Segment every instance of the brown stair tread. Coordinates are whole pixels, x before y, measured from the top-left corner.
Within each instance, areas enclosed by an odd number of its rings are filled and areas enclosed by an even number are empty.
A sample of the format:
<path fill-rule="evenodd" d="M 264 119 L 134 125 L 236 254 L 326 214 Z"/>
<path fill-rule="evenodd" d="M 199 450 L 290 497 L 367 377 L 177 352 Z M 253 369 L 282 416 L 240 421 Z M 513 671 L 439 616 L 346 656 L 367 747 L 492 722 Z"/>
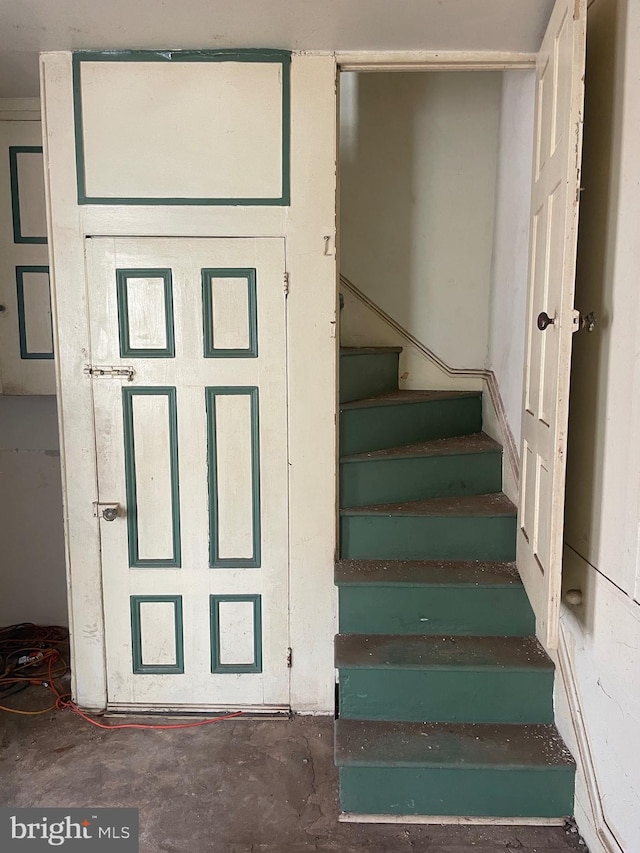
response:
<path fill-rule="evenodd" d="M 337 668 L 386 668 L 421 669 L 437 667 L 475 669 L 496 668 L 514 670 L 553 669 L 553 663 L 534 636 L 516 637 L 492 637 L 425 635 L 380 635 L 340 634 L 335 637 L 335 660 Z"/>
<path fill-rule="evenodd" d="M 480 432 L 467 435 L 436 439 L 407 445 L 350 455 L 341 458 L 341 461 L 365 461 L 370 459 L 409 458 L 432 456 L 461 455 L 485 452 L 501 452 L 503 447 L 484 433 Z"/>
<path fill-rule="evenodd" d="M 515 516 L 517 512 L 515 505 L 501 492 L 491 494 L 438 497 L 426 500 L 411 501 L 346 508 L 340 510 L 341 515 L 374 515 L 397 516 L 454 516 L 477 517 Z"/>
<path fill-rule="evenodd" d="M 341 719 L 336 722 L 335 745 L 335 763 L 339 766 L 378 766 L 382 765 L 401 766 L 427 765 L 460 768 L 495 766 L 504 767 L 573 767 L 575 763 L 554 725 L 545 724 L 489 724 L 397 722 Z"/>
<path fill-rule="evenodd" d="M 384 406 L 428 402 L 469 397 L 481 397 L 481 391 L 474 391 L 410 390 L 398 390 L 384 394 L 340 404 L 341 411 L 378 406 Z"/>
<path fill-rule="evenodd" d="M 435 560 L 371 560 L 345 559 L 337 562 L 335 566 L 335 583 L 339 585 L 388 584 L 454 586 L 464 585 L 481 586 L 512 586 L 521 585 L 521 580 L 514 562 Z"/>
<path fill-rule="evenodd" d="M 340 355 L 363 355 L 374 354 L 397 353 L 401 353 L 403 348 L 400 346 L 379 346 L 357 347 L 352 347 L 340 346 Z"/>

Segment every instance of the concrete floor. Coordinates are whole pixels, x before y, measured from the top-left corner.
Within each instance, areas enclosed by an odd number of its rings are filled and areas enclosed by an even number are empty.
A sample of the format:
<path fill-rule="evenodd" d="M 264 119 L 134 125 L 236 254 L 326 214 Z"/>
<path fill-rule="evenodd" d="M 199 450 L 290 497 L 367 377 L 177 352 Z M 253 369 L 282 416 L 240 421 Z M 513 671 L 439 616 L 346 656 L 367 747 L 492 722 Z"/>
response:
<path fill-rule="evenodd" d="M 366 825 L 338 823 L 337 776 L 332 760 L 333 719 L 312 717 L 265 721 L 238 719 L 193 729 L 173 731 L 99 730 L 67 710 L 27 718 L 0 711 L 0 805 L 21 807 L 132 806 L 140 808 L 140 853 L 301 853 L 305 851 L 391 853 L 426 851 L 430 853 L 485 853 L 587 851 L 576 832 L 570 828 Z M 36 687 L 3 702 L 15 708 L 46 706 L 47 700 Z"/>

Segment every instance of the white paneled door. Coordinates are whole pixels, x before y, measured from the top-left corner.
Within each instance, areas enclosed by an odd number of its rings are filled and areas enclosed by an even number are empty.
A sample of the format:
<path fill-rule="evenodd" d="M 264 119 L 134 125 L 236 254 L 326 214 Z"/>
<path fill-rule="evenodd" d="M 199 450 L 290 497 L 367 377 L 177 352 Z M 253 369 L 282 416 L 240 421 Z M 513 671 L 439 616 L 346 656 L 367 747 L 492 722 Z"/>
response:
<path fill-rule="evenodd" d="M 288 543 L 285 270 L 284 238 L 88 238 L 86 244 L 91 343 L 91 365 L 97 442 L 98 484 L 107 669 L 108 704 L 111 708 L 288 708 Z"/>
<path fill-rule="evenodd" d="M 586 0 L 557 0 L 537 60 L 536 134 L 533 176 L 528 322 L 522 429 L 523 434 L 521 492 L 517 556 L 518 566 L 536 615 L 538 637 L 550 648 L 557 647 L 561 585 L 565 472 L 572 334 L 575 330 L 574 293 L 581 154 L 586 22 Z"/>

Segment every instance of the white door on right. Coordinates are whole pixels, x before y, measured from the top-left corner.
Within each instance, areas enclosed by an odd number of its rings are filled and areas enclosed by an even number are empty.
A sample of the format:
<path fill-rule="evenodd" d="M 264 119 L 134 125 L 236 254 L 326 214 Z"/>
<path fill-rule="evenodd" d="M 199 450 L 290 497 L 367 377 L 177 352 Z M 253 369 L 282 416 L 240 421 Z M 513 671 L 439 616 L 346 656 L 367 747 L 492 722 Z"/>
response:
<path fill-rule="evenodd" d="M 571 348 L 574 328 L 574 298 L 583 114 L 586 22 L 586 0 L 557 0 L 537 58 L 537 92 L 533 174 L 526 359 L 524 381 L 520 498 L 517 551 L 518 567 L 536 615 L 536 634 L 549 649 L 557 647 L 561 585 L 564 501 Z"/>

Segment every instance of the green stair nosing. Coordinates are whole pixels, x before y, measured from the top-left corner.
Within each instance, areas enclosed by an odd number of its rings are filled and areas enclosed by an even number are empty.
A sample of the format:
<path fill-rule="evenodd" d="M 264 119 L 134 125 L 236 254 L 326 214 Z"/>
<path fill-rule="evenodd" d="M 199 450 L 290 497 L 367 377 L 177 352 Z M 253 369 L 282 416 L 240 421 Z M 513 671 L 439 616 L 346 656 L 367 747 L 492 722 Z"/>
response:
<path fill-rule="evenodd" d="M 361 355 L 390 354 L 400 353 L 404 350 L 402 346 L 389 346 L 357 347 L 347 347 L 341 346 L 339 352 L 339 356 L 357 356 Z"/>
<path fill-rule="evenodd" d="M 339 587 L 369 587 L 380 586 L 398 588 L 415 588 L 432 587 L 455 588 L 517 588 L 523 586 L 515 562 L 434 560 L 366 560 L 349 558 L 336 561 L 334 569 L 334 584 Z M 456 572 L 463 575 L 455 579 L 448 577 Z M 415 573 L 418 577 L 412 577 L 410 573 Z"/>
<path fill-rule="evenodd" d="M 446 766 L 454 768 L 487 767 L 522 767 L 546 770 L 553 768 L 574 768 L 576 763 L 553 723 L 453 723 L 381 721 L 339 718 L 335 725 L 334 759 L 337 766 Z M 456 758 L 441 759 L 440 752 L 454 749 Z M 519 756 L 519 760 L 514 760 L 514 754 Z"/>
<path fill-rule="evenodd" d="M 474 398 L 480 400 L 483 392 L 467 391 L 419 391 L 399 390 L 368 398 L 342 403 L 340 407 L 340 412 L 381 407 L 421 405 L 425 403 L 435 403 L 454 400 L 459 400 Z"/>
<path fill-rule="evenodd" d="M 516 518 L 518 508 L 502 493 L 490 493 L 488 494 L 440 497 L 419 500 L 353 507 L 341 508 L 340 515 L 344 517 L 357 516 L 399 517 L 461 518 Z"/>
<path fill-rule="evenodd" d="M 372 634 L 336 634 L 334 646 L 336 668 L 343 671 L 358 670 L 451 670 L 456 671 L 553 672 L 555 667 L 552 661 L 534 636 L 515 637 L 450 635 L 444 637 L 440 634 L 402 635 Z"/>
<path fill-rule="evenodd" d="M 437 439 L 389 448 L 352 454 L 340 457 L 340 464 L 384 462 L 398 460 L 445 457 L 448 459 L 461 457 L 495 455 L 502 456 L 503 448 L 491 439 L 492 445 L 483 443 L 468 445 L 466 449 L 460 446 L 466 443 L 459 439 L 467 439 L 479 434 L 472 433 L 468 435 Z"/>

